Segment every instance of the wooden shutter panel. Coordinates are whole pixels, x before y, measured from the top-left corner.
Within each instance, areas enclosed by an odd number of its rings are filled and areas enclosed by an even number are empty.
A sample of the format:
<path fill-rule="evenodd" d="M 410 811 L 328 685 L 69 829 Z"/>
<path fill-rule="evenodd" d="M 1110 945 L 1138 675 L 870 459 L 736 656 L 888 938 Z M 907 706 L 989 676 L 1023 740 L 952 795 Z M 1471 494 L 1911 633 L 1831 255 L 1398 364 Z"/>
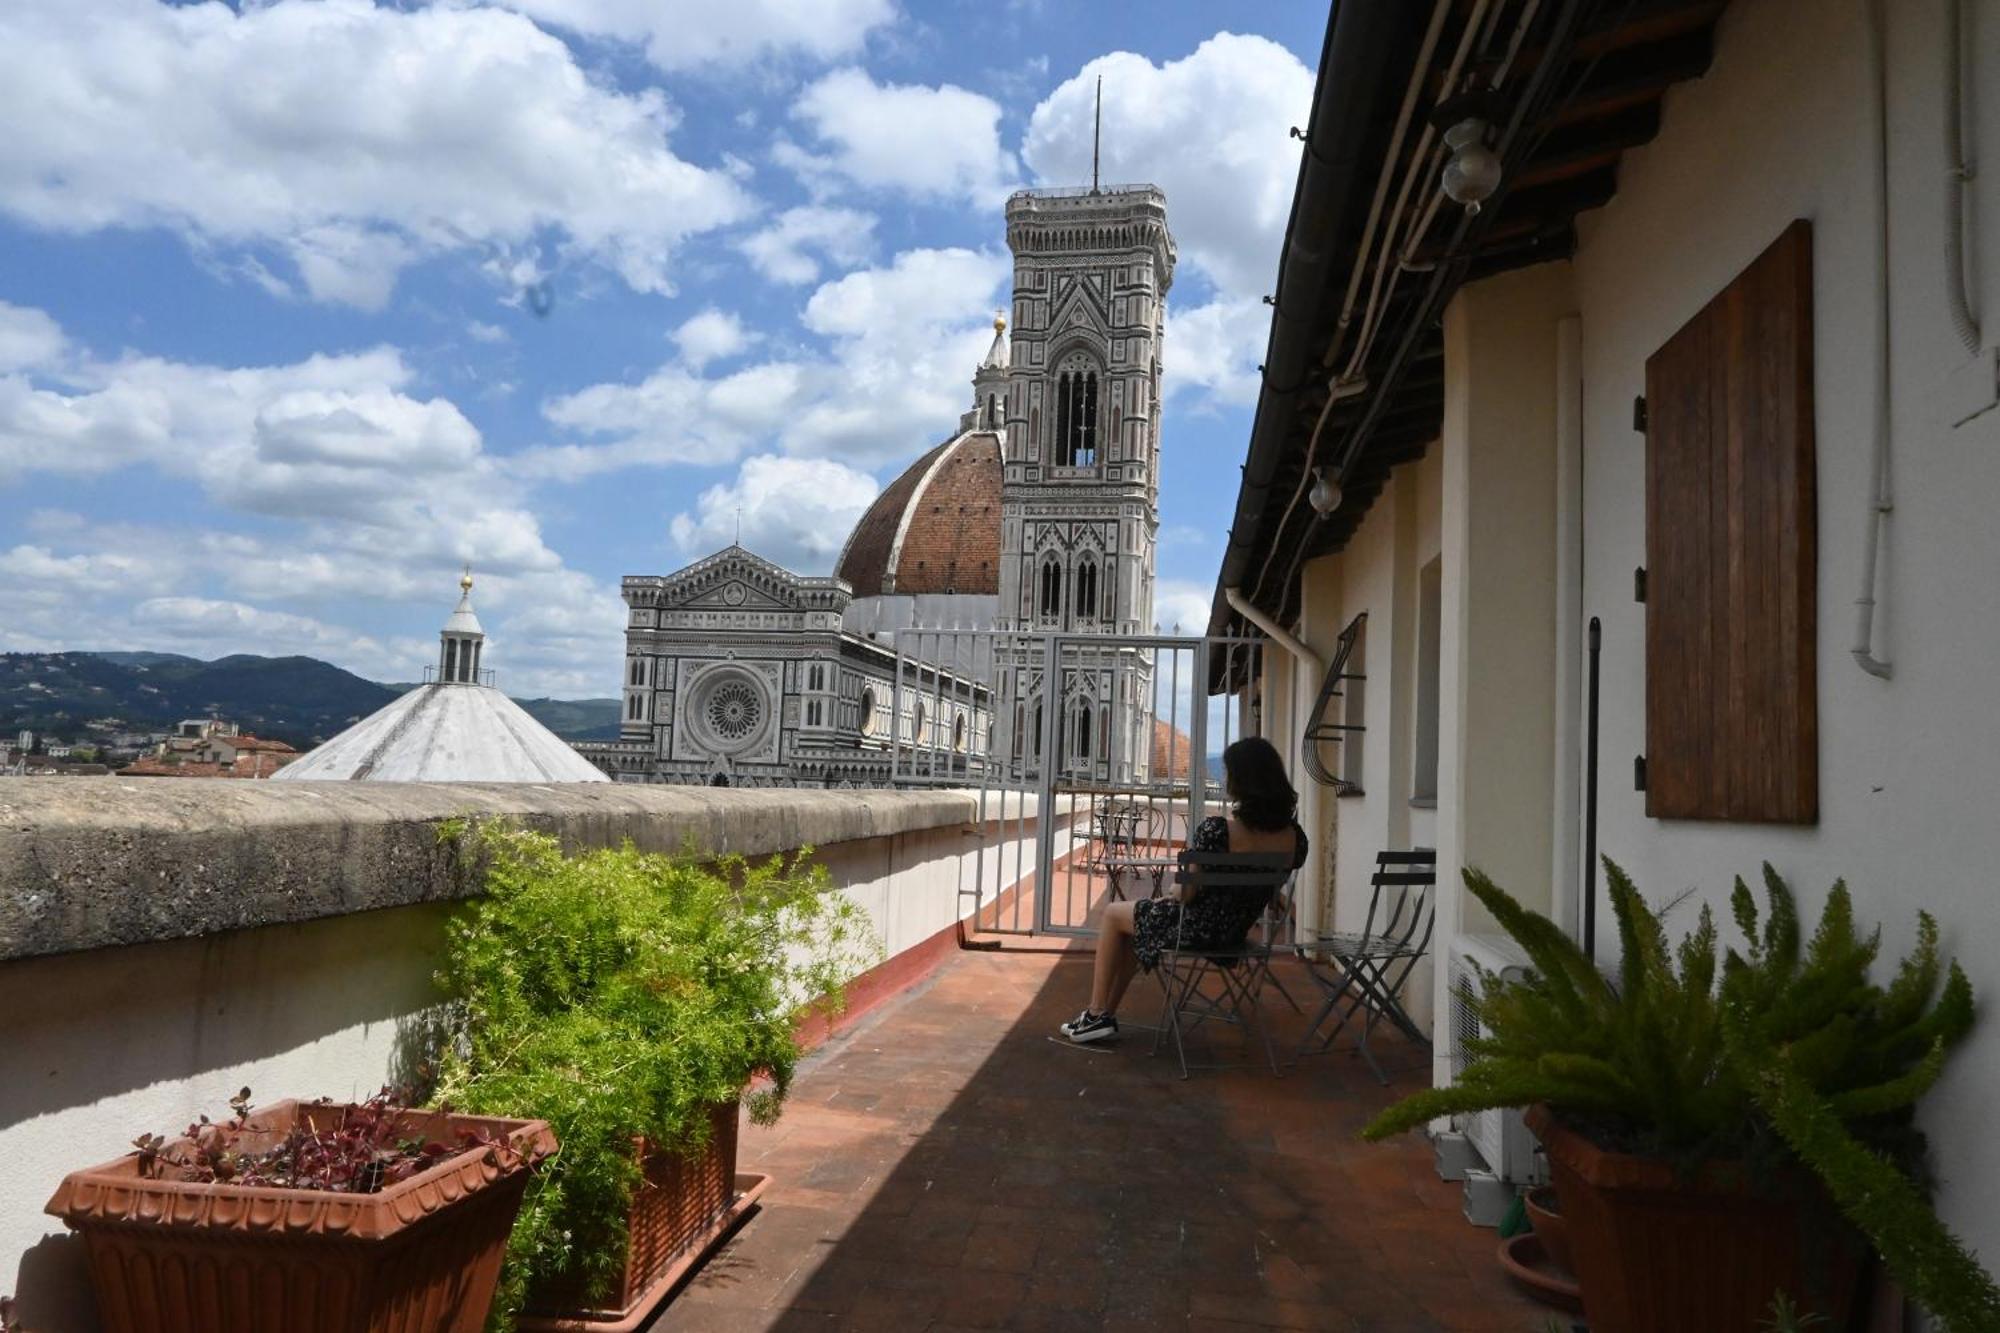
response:
<path fill-rule="evenodd" d="M 1802 823 L 1817 821 L 1816 598 L 1816 513 L 1812 378 L 1811 230 L 1801 219 L 1647 361 L 1647 811 L 1654 817 Z"/>

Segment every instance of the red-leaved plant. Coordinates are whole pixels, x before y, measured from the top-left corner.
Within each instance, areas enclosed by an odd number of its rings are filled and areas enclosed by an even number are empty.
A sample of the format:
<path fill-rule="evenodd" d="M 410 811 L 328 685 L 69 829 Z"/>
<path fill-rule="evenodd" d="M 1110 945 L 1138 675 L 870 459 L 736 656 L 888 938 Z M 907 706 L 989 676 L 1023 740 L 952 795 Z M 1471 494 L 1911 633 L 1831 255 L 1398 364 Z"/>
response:
<path fill-rule="evenodd" d="M 147 1178 L 361 1194 L 371 1194 L 414 1176 L 445 1157 L 482 1146 L 508 1166 L 519 1156 L 503 1138 L 462 1128 L 454 1145 L 408 1132 L 415 1127 L 399 1093 L 386 1087 L 358 1105 L 337 1105 L 325 1098 L 301 1107 L 296 1122 L 274 1143 L 260 1149 L 269 1132 L 248 1127 L 252 1094 L 246 1086 L 230 1101 L 231 1115 L 219 1123 L 204 1115 L 172 1144 L 156 1133 L 134 1139 L 140 1174 Z"/>

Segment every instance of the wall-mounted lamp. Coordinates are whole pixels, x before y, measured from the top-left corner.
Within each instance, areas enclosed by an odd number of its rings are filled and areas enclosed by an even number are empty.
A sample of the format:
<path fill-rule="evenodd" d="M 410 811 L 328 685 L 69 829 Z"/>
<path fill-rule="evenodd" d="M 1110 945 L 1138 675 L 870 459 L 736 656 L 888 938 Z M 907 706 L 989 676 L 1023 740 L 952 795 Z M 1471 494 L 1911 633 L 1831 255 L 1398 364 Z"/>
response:
<path fill-rule="evenodd" d="M 1329 478 L 1323 468 L 1314 468 L 1313 473 L 1315 481 L 1308 495 L 1309 504 L 1317 514 L 1324 517 L 1338 509 L 1344 498 L 1338 482 Z"/>
<path fill-rule="evenodd" d="M 1464 206 L 1469 214 L 1476 215 L 1498 187 L 1502 174 L 1502 163 L 1486 142 L 1489 126 L 1486 120 L 1477 116 L 1469 116 L 1451 125 L 1444 133 L 1445 144 L 1453 151 L 1442 172 L 1441 186 L 1447 197 Z"/>

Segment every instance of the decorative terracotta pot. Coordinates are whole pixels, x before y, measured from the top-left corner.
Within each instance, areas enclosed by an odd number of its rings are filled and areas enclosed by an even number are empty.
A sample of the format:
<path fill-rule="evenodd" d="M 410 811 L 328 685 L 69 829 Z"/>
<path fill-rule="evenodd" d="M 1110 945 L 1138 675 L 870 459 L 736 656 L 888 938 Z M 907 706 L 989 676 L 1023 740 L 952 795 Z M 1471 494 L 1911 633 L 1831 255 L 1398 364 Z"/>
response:
<path fill-rule="evenodd" d="M 644 1324 L 667 1293 L 700 1262 L 756 1202 L 768 1183 L 768 1176 L 738 1174 L 738 1105 L 732 1101 L 711 1107 L 710 1135 L 702 1151 L 692 1156 L 650 1150 L 644 1142 L 634 1142 L 645 1175 L 632 1200 L 625 1267 L 621 1281 L 602 1306 L 590 1303 L 579 1279 L 543 1283 L 529 1294 L 529 1311 L 518 1321 L 521 1333 L 630 1333 Z"/>
<path fill-rule="evenodd" d="M 1534 1234 L 1540 1238 L 1540 1249 L 1554 1265 L 1565 1272 L 1573 1274 L 1574 1270 L 1567 1229 L 1554 1189 L 1549 1186 L 1541 1186 L 1527 1192 L 1524 1201 Z"/>
<path fill-rule="evenodd" d="M 1815 1182 L 1794 1180 L 1779 1188 L 1755 1189 L 1742 1163 L 1713 1161 L 1684 1176 L 1669 1161 L 1605 1151 L 1562 1123 L 1547 1107 L 1535 1106 L 1526 1117 L 1548 1156 L 1591 1333 L 1750 1333 L 1768 1319 L 1774 1294 L 1784 1290 L 1804 1312 L 1823 1315 L 1832 1329 L 1846 1328 L 1863 1250 L 1858 1237 L 1843 1224 Z"/>
<path fill-rule="evenodd" d="M 68 1175 L 45 1208 L 85 1238 L 104 1333 L 477 1333 L 485 1322 L 507 1241 L 534 1163 L 556 1147 L 545 1122 L 406 1111 L 411 1136 L 453 1143 L 462 1128 L 507 1140 L 518 1155 L 506 1161 L 485 1145 L 452 1154 L 416 1176 L 369 1195 L 143 1178 L 135 1154 Z M 245 1146 L 254 1149 L 276 1143 L 305 1110 L 343 1112 L 351 1108 L 285 1101 L 251 1114 Z"/>

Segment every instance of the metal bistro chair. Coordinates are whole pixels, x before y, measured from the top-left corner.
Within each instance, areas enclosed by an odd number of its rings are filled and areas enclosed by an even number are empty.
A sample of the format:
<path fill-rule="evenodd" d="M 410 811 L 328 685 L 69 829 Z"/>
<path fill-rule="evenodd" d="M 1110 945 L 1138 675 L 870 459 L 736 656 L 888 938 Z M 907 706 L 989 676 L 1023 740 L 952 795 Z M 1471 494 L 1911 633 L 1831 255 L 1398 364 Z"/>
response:
<path fill-rule="evenodd" d="M 1108 885 L 1107 902 L 1125 898 L 1122 882 L 1139 855 L 1139 846 L 1146 820 L 1142 807 L 1132 800 L 1106 798 L 1098 801 L 1092 809 L 1090 843 L 1085 865 L 1091 873 L 1103 875 Z"/>
<path fill-rule="evenodd" d="M 1271 899 L 1260 921 L 1239 946 L 1203 949 L 1183 945 L 1177 928 L 1175 943 L 1163 952 L 1156 970 L 1163 989 L 1164 1007 L 1153 1050 L 1171 1033 L 1183 1080 L 1190 1074 L 1185 1037 L 1206 1021 L 1236 1025 L 1260 1041 L 1275 1076 L 1281 1073 L 1277 1056 L 1257 1010 L 1277 945 L 1279 924 L 1289 916 L 1294 855 L 1288 853 L 1208 852 L 1185 851 L 1179 856 L 1174 878 L 1186 898 L 1204 890 L 1265 890 Z"/>
<path fill-rule="evenodd" d="M 1427 953 L 1434 925 L 1437 852 L 1431 849 L 1379 852 L 1367 920 L 1361 932 L 1321 934 L 1294 947 L 1326 998 L 1298 1047 L 1298 1055 L 1325 1053 L 1356 1011 L 1366 1010 L 1358 1051 L 1382 1085 L 1389 1081 L 1367 1045 L 1376 1023 L 1386 1020 L 1415 1042 L 1429 1047 L 1429 1037 L 1409 1018 L 1400 998 L 1401 988 L 1416 965 Z M 1322 1026 L 1345 999 L 1346 1008 L 1315 1050 L 1308 1050 Z"/>

